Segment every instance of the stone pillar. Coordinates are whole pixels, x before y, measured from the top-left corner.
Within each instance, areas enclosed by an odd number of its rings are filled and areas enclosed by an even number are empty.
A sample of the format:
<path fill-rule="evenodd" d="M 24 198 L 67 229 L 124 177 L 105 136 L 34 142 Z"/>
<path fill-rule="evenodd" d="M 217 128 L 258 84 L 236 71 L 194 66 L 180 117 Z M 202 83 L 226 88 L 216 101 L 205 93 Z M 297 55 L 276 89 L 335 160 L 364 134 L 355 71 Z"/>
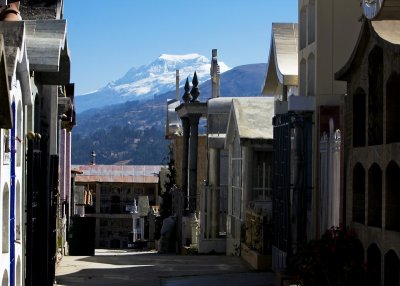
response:
<path fill-rule="evenodd" d="M 200 115 L 190 115 L 190 136 L 189 149 L 190 147 L 189 156 L 189 212 L 195 212 L 196 210 L 197 183 L 197 167 L 198 145 L 198 127 Z"/>
<path fill-rule="evenodd" d="M 215 148 L 209 148 L 209 184 L 211 188 L 211 210 L 208 210 L 210 219 L 211 231 L 211 238 L 217 238 L 219 233 L 219 222 L 220 188 L 219 190 L 220 184 L 220 150 Z"/>
<path fill-rule="evenodd" d="M 248 205 L 252 198 L 252 193 L 253 189 L 252 184 L 252 160 L 253 162 L 252 155 L 252 150 L 250 147 L 246 146 L 242 146 L 242 193 L 243 191 L 242 197 L 243 201 L 242 202 L 242 218 L 244 218 Z"/>
<path fill-rule="evenodd" d="M 190 126 L 189 119 L 187 118 L 182 118 L 183 137 L 182 156 L 182 189 L 184 193 L 185 201 L 185 209 L 189 208 L 188 207 L 189 190 L 188 187 L 188 166 L 189 146 Z"/>

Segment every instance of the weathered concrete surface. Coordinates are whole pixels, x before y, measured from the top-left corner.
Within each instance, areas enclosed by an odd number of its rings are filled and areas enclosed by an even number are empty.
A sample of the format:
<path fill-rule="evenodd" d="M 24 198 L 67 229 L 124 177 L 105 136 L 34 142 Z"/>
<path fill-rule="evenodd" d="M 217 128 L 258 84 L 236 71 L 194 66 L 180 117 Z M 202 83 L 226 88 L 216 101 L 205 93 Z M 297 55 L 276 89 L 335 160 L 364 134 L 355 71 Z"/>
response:
<path fill-rule="evenodd" d="M 196 255 L 192 256 L 162 255 L 152 252 L 141 253 L 123 250 L 96 250 L 96 256 L 67 256 L 63 257 L 56 270 L 57 285 L 62 286 L 76 285 L 95 286 L 132 286 L 136 285 L 157 286 L 205 285 L 209 286 L 224 285 L 237 286 L 241 285 L 254 286 L 265 285 L 263 286 L 275 285 L 275 275 L 270 272 L 254 272 L 249 269 L 240 258 L 229 256 Z"/>

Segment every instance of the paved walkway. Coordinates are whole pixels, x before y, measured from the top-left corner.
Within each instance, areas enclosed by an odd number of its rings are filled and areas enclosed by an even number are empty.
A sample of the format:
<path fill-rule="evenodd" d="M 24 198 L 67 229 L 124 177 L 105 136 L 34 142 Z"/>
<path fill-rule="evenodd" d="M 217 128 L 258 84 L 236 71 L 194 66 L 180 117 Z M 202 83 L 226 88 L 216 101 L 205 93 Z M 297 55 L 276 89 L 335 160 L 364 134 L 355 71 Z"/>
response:
<path fill-rule="evenodd" d="M 187 256 L 158 254 L 154 252 L 136 252 L 128 250 L 96 250 L 96 256 L 67 256 L 63 257 L 56 270 L 57 285 L 68 286 L 72 285 L 99 286 L 133 286 L 137 285 L 144 286 L 215 286 L 220 285 L 239 286 L 271 286 L 275 285 L 274 273 L 268 272 L 255 272 L 250 270 L 239 257 L 212 255 L 201 255 Z"/>

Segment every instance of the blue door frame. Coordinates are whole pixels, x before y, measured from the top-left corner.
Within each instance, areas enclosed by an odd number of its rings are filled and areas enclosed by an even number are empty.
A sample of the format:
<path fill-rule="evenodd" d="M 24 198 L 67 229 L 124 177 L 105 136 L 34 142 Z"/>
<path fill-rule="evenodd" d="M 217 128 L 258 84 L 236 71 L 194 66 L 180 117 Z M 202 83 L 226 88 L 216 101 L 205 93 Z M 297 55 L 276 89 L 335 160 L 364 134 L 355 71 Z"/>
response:
<path fill-rule="evenodd" d="M 12 101 L 13 126 L 11 130 L 11 142 L 10 175 L 11 182 L 10 193 L 10 286 L 15 286 L 15 199 L 16 193 L 15 180 L 16 178 L 15 165 L 16 145 L 15 147 L 16 127 L 16 112 L 15 101 Z"/>

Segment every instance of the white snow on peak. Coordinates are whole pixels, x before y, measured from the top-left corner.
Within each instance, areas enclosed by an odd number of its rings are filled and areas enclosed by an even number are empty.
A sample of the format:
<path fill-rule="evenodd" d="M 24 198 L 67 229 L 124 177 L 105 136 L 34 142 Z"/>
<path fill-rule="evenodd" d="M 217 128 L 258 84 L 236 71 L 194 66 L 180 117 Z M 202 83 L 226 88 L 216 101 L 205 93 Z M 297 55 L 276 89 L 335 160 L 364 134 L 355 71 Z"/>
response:
<path fill-rule="evenodd" d="M 162 94 L 175 88 L 176 74 L 176 70 L 180 70 L 180 82 L 183 86 L 186 77 L 192 77 L 196 70 L 200 83 L 210 79 L 210 61 L 207 57 L 194 53 L 181 55 L 161 54 L 158 58 L 151 63 L 140 67 L 133 67 L 121 78 L 116 81 L 109 83 L 103 90 L 108 89 L 118 96 L 129 98 L 144 98 L 158 94 Z M 222 62 L 219 62 L 221 73 L 230 69 Z"/>
<path fill-rule="evenodd" d="M 179 55 L 165 54 L 161 54 L 159 58 L 160 59 L 166 60 L 169 61 L 180 61 L 196 59 L 197 58 L 204 59 L 207 61 L 209 60 L 205 57 L 199 54 L 195 53 L 190 53 L 192 54 Z"/>
<path fill-rule="evenodd" d="M 176 79 L 176 70 L 180 70 L 180 86 L 183 86 L 187 77 L 191 80 L 196 70 L 200 84 L 210 79 L 210 72 L 211 62 L 206 56 L 195 53 L 181 55 L 162 54 L 150 64 L 131 68 L 124 76 L 117 80 L 109 83 L 104 87 L 95 92 L 84 96 L 90 104 L 93 104 L 90 98 L 99 98 L 99 94 L 107 95 L 107 102 L 102 102 L 96 101 L 96 105 L 101 106 L 108 105 L 112 102 L 124 102 L 128 100 L 139 100 L 146 99 L 155 95 L 165 93 L 175 89 Z M 222 73 L 230 69 L 230 68 L 219 60 L 220 72 Z M 89 103 L 86 107 L 82 104 L 81 109 L 85 109 L 89 108 Z"/>

